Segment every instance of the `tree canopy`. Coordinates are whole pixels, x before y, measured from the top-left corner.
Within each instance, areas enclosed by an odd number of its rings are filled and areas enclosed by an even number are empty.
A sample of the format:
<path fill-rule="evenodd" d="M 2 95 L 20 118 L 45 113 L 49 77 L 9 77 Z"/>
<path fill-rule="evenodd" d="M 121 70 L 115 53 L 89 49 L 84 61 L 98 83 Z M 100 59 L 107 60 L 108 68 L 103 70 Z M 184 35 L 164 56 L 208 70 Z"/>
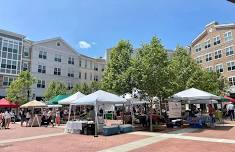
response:
<path fill-rule="evenodd" d="M 102 86 L 105 90 L 119 94 L 122 94 L 131 91 L 132 87 L 130 83 L 130 74 L 128 71 L 129 66 L 130 68 L 131 62 L 131 53 L 133 52 L 133 48 L 129 41 L 121 40 L 117 45 L 111 49 L 109 60 L 107 64 L 107 66 L 104 72 L 102 83 Z"/>
<path fill-rule="evenodd" d="M 49 85 L 44 93 L 45 99 L 45 100 L 49 100 L 54 97 L 58 95 L 66 95 L 67 93 L 67 88 L 65 84 L 61 82 L 57 81 L 51 81 L 49 84 Z"/>
<path fill-rule="evenodd" d="M 7 96 L 6 98 L 14 102 L 16 102 L 20 104 L 24 104 L 25 103 L 29 101 L 27 100 L 31 100 L 28 98 L 28 92 L 30 98 L 31 94 L 30 87 L 36 82 L 34 77 L 33 77 L 29 71 L 22 71 L 14 81 L 12 82 L 7 90 Z"/>

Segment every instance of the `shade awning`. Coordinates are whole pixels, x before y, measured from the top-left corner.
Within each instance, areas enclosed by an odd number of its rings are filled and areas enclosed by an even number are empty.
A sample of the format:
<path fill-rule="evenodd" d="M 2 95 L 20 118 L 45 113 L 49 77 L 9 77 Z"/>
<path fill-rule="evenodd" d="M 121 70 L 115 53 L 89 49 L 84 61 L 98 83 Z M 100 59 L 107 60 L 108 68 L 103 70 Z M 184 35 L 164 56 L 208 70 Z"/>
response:
<path fill-rule="evenodd" d="M 57 102 L 68 97 L 68 95 L 58 95 L 54 97 L 47 102 L 48 105 L 55 105 L 59 103 Z"/>
<path fill-rule="evenodd" d="M 85 96 L 85 95 L 78 91 L 78 92 L 70 96 L 58 101 L 58 104 L 67 105 L 71 104 L 71 103 L 80 98 Z"/>
<path fill-rule="evenodd" d="M 3 97 L 0 101 L 0 107 L 5 108 L 16 108 L 20 106 L 16 104 L 11 102 L 8 100 L 4 98 Z"/>
<path fill-rule="evenodd" d="M 172 97 L 171 95 L 171 99 L 179 101 L 182 100 L 188 101 L 193 100 L 206 100 L 204 101 L 209 100 L 207 101 L 214 100 L 219 100 L 220 98 L 221 97 L 212 94 L 208 92 L 193 88 L 191 88 L 186 90 L 185 90 L 175 94 Z"/>
<path fill-rule="evenodd" d="M 102 90 L 99 90 L 93 93 L 83 97 L 79 99 L 74 101 L 74 102 L 70 104 L 73 105 L 94 105 L 94 106 L 98 104 L 98 105 L 101 104 L 122 104 L 126 102 L 126 99 L 123 98 L 116 95 Z"/>
<path fill-rule="evenodd" d="M 43 102 L 35 100 L 34 100 L 32 101 L 31 101 L 27 103 L 20 106 L 20 108 L 29 108 L 42 107 L 46 107 L 47 105 Z"/>

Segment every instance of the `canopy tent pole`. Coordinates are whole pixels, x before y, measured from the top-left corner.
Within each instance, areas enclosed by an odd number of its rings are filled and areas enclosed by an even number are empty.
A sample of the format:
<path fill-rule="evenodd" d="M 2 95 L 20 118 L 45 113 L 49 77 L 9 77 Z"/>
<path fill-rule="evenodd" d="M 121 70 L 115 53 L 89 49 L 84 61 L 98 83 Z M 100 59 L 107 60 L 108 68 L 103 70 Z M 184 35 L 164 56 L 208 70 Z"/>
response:
<path fill-rule="evenodd" d="M 95 114 L 95 133 L 94 137 L 98 137 L 98 127 L 97 129 L 98 125 L 98 121 L 97 108 L 97 100 L 95 106 L 94 104 Z"/>
<path fill-rule="evenodd" d="M 124 115 L 125 108 L 124 107 L 124 103 L 123 105 L 123 109 L 122 116 L 123 124 L 125 124 Z"/>
<path fill-rule="evenodd" d="M 68 121 L 70 121 L 71 109 L 72 105 L 70 103 L 69 110 L 69 114 Z"/>

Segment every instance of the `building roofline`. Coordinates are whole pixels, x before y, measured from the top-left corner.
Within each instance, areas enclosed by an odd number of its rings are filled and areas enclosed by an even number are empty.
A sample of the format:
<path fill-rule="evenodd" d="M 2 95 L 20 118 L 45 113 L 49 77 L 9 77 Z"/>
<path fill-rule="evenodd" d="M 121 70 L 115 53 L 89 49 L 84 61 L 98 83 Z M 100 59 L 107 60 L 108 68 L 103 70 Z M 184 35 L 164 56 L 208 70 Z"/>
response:
<path fill-rule="evenodd" d="M 52 41 L 60 40 L 61 41 L 67 45 L 75 54 L 80 55 L 82 55 L 78 52 L 77 51 L 77 50 L 70 46 L 63 38 L 59 37 L 56 37 L 48 39 L 32 42 L 34 43 L 31 45 L 35 45 L 45 43 Z"/>
<path fill-rule="evenodd" d="M 24 39 L 26 36 L 25 36 L 21 34 L 16 33 L 9 31 L 1 29 L 0 28 L 0 33 L 1 33 L 12 36 Z"/>
<path fill-rule="evenodd" d="M 206 34 L 206 30 L 204 30 L 194 39 L 192 39 L 194 40 L 190 43 L 193 44 L 201 37 L 205 34 Z"/>
<path fill-rule="evenodd" d="M 215 25 L 215 28 L 219 28 L 230 27 L 235 27 L 235 23 L 228 23 L 230 24 L 225 24 Z"/>

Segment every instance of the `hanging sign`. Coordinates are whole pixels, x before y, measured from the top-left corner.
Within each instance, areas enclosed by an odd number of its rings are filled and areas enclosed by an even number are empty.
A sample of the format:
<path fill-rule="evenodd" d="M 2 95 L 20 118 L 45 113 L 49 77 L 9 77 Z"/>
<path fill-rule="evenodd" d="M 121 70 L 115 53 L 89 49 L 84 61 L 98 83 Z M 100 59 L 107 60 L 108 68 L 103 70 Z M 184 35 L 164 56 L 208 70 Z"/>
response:
<path fill-rule="evenodd" d="M 169 107 L 169 118 L 180 118 L 181 116 L 181 103 L 179 102 L 170 102 L 168 103 Z"/>

